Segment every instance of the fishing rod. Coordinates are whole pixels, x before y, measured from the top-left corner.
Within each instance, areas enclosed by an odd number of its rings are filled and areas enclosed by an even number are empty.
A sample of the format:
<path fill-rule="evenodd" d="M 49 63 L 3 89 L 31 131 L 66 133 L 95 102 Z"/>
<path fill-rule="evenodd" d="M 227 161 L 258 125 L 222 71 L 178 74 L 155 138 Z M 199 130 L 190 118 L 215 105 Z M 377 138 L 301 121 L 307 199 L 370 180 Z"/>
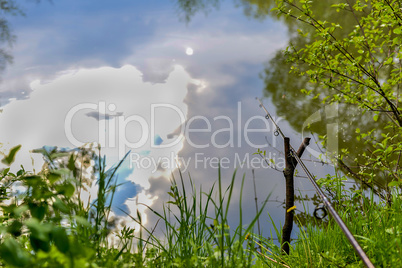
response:
<path fill-rule="evenodd" d="M 316 182 L 314 177 L 296 153 L 296 152 L 290 144 L 290 151 L 292 155 L 296 160 L 299 165 L 300 165 L 307 176 L 313 185 L 319 195 L 325 206 L 345 235 L 355 250 L 362 260 L 366 267 L 371 268 L 375 267 L 370 260 L 364 251 L 346 225 L 332 205 L 324 193 L 321 189 Z M 256 98 L 260 104 L 259 106 L 265 111 L 267 120 L 270 119 L 276 128 L 276 133 L 279 133 L 284 140 L 285 136 L 280 128 L 274 120 L 259 98 Z"/>

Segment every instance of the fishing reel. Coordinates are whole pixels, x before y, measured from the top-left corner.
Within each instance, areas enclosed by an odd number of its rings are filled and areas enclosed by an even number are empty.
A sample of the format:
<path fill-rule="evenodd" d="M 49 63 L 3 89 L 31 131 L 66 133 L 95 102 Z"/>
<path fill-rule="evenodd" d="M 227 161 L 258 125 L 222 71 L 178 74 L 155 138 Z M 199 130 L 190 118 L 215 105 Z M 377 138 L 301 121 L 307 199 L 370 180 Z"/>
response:
<path fill-rule="evenodd" d="M 324 203 L 319 203 L 321 204 L 317 205 L 315 209 L 313 214 L 315 218 L 320 219 L 322 219 L 326 217 L 327 215 L 328 214 L 325 206 Z"/>

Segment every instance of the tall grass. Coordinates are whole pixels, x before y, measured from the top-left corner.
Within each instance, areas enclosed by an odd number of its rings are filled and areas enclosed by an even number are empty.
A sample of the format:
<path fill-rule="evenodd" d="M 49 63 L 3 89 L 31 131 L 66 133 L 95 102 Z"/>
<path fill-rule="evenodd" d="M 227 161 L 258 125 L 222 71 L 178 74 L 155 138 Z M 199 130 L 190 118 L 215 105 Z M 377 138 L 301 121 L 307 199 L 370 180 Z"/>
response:
<path fill-rule="evenodd" d="M 402 242 L 402 201 L 399 193 L 395 192 L 390 206 L 386 201 L 374 203 L 373 198 L 368 198 L 361 193 L 359 199 L 363 202 L 359 205 L 351 206 L 341 206 L 340 209 L 343 218 L 346 223 L 374 264 L 379 267 L 400 267 L 402 254 L 401 250 Z M 334 222 L 331 220 L 327 227 L 323 230 L 307 230 L 309 235 L 308 239 L 313 252 L 315 252 L 314 257 L 315 262 L 325 263 L 342 266 L 348 264 L 360 264 L 361 262 L 348 242 Z"/>
<path fill-rule="evenodd" d="M 152 231 L 144 227 L 138 218 L 130 217 L 135 221 L 140 224 L 148 236 L 146 243 L 151 246 L 152 250 L 156 250 L 163 262 L 163 267 L 248 267 L 255 264 L 255 255 L 254 244 L 247 243 L 246 238 L 253 230 L 254 225 L 265 207 L 266 202 L 251 221 L 244 225 L 242 213 L 242 193 L 244 185 L 245 175 L 242 179 L 240 190 L 239 213 L 239 225 L 233 228 L 229 226 L 228 214 L 235 185 L 236 171 L 233 175 L 227 189 L 223 188 L 222 183 L 223 178 L 219 169 L 217 185 L 215 184 L 206 192 L 196 190 L 190 176 L 189 181 L 192 190 L 189 194 L 186 189 L 183 175 L 179 170 L 179 183 L 173 176 L 169 194 L 171 199 L 164 208 L 162 214 L 148 207 L 159 219 L 164 226 L 165 233 L 163 238 L 155 236 Z"/>
<path fill-rule="evenodd" d="M 157 216 L 159 225 L 149 229 L 144 225 L 141 214 L 137 211 L 136 217 L 128 216 L 140 226 L 139 231 L 125 226 L 115 234 L 119 240 L 118 245 L 112 244 L 109 239 L 114 227 L 110 214 L 117 185 L 116 174 L 124 159 L 107 171 L 105 158 L 92 152 L 92 148 L 70 151 L 61 151 L 56 148 L 50 148 L 36 151 L 43 154 L 46 162 L 44 168 L 38 174 L 21 170 L 15 175 L 8 169 L 1 171 L 2 186 L 6 189 L 1 198 L 5 201 L 13 200 L 10 204 L 3 203 L 1 207 L 4 216 L 1 218 L 0 259 L 2 265 L 13 267 L 170 267 L 249 267 L 260 263 L 256 256 L 255 245 L 246 239 L 253 231 L 254 225 L 265 207 L 265 203 L 252 220 L 243 221 L 242 198 L 245 176 L 241 179 L 238 226 L 229 226 L 229 212 L 235 187 L 236 171 L 228 181 L 223 178 L 219 168 L 217 182 L 207 191 L 195 189 L 191 176 L 187 181 L 179 171 L 179 180 L 172 176 L 169 194 L 171 199 L 159 212 L 148 206 L 149 212 Z M 92 184 L 83 175 L 83 159 L 89 155 L 93 161 L 92 176 L 98 187 L 96 199 L 86 204 L 82 198 L 82 192 Z M 9 191 L 14 184 L 21 184 L 25 190 L 16 195 Z M 154 234 L 155 229 L 163 226 L 164 236 L 160 237 Z M 8 156 L 8 164 L 11 164 L 13 156 Z M 19 148 L 9 153 L 15 155 Z M 187 182 L 192 190 L 187 190 Z"/>
<path fill-rule="evenodd" d="M 135 216 L 127 215 L 140 226 L 138 230 L 125 226 L 116 232 L 114 223 L 110 216 L 113 199 L 117 186 L 116 173 L 122 162 L 106 171 L 105 159 L 88 150 L 68 152 L 53 149 L 41 151 L 47 163 L 39 173 L 29 172 L 22 168 L 15 174 L 8 168 L 0 171 L 0 196 L 1 202 L 0 233 L 0 265 L 7 267 L 252 267 L 361 267 L 362 263 L 345 237 L 334 221 L 329 218 L 327 224 L 317 224 L 311 220 L 301 227 L 297 239 L 292 243 L 289 255 L 284 254 L 271 237 L 281 237 L 281 229 L 274 224 L 269 239 L 254 233 L 254 226 L 265 207 L 268 197 L 252 219 L 244 220 L 242 203 L 245 175 L 241 180 L 240 187 L 236 189 L 236 172 L 226 180 L 218 169 L 216 183 L 208 190 L 196 189 L 190 176 L 184 176 L 180 171 L 177 179 L 172 175 L 169 193 L 170 199 L 160 211 L 147 207 L 158 218 L 154 227 L 146 227 L 139 212 Z M 392 202 L 374 202 L 374 195 L 366 196 L 363 191 L 357 190 L 348 192 L 341 188 L 339 183 L 335 183 L 333 189 L 336 199 L 335 205 L 341 216 L 373 262 L 377 267 L 400 267 L 402 238 L 402 199 L 399 192 L 394 191 Z M 83 175 L 83 159 L 88 156 L 94 161 L 92 178 L 97 180 L 98 190 L 96 200 L 87 204 L 82 199 L 81 193 L 89 182 Z M 238 215 L 237 224 L 232 226 L 236 219 L 229 218 L 229 211 L 233 205 L 233 193 L 239 191 Z M 19 148 L 15 147 L 3 161 L 10 165 Z M 25 190 L 17 194 L 11 191 L 13 185 L 23 186 Z M 110 243 L 110 237 L 113 231 L 119 243 Z M 157 227 L 163 230 L 163 236 L 154 234 Z"/>
<path fill-rule="evenodd" d="M 338 199 L 334 204 L 340 215 L 350 230 L 355 236 L 365 252 L 376 267 L 402 267 L 401 261 L 402 259 L 402 199 L 399 191 L 395 191 L 392 195 L 392 202 L 384 201 L 380 201 L 371 194 L 366 196 L 364 191 L 358 190 L 356 191 L 342 192 L 342 198 Z M 278 252 L 272 255 L 290 267 L 363 267 L 363 264 L 346 237 L 333 219 L 329 218 L 327 223 L 321 225 L 310 222 L 301 227 L 297 237 L 289 255 L 283 255 L 279 257 Z M 265 244 L 270 244 L 265 240 Z"/>

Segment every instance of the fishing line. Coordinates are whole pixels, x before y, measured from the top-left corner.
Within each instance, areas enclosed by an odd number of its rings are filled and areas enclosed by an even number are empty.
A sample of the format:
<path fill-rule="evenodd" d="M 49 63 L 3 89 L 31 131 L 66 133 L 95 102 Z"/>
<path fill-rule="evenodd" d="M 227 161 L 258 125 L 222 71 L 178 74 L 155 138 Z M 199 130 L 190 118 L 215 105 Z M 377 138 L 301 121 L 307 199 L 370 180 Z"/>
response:
<path fill-rule="evenodd" d="M 307 176 L 313 185 L 316 191 L 319 195 L 324 205 L 333 217 L 335 221 L 341 229 L 352 245 L 357 253 L 360 257 L 365 265 L 370 268 L 374 268 L 374 266 L 355 238 L 341 218 L 337 212 L 333 207 L 324 193 L 321 189 L 316 182 L 314 177 L 307 168 L 303 162 L 298 156 L 293 148 L 290 144 L 290 151 L 292 155 L 296 160 L 299 165 L 300 165 Z M 279 135 L 280 135 L 284 140 L 285 136 L 280 128 L 274 120 L 259 98 L 256 98 L 260 104 L 259 106 L 265 111 L 266 115 L 265 117 L 268 121 L 269 118 L 276 128 L 275 132 Z"/>

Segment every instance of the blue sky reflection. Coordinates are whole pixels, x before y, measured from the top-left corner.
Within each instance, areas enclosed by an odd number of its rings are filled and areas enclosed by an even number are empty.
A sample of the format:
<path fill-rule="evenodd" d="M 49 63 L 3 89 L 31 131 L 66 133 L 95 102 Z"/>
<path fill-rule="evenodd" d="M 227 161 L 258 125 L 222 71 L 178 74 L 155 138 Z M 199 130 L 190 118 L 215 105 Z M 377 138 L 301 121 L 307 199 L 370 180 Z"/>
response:
<path fill-rule="evenodd" d="M 10 17 L 10 22 L 18 39 L 13 49 L 14 61 L 3 74 L 3 80 L 0 86 L 0 102 L 4 110 L 0 118 L 2 129 L 12 129 L 10 133 L 0 134 L 0 138 L 6 147 L 21 143 L 26 153 L 21 155 L 20 161 L 29 167 L 31 160 L 28 151 L 34 147 L 45 145 L 67 147 L 72 145 L 66 137 L 63 124 L 67 113 L 72 107 L 84 103 L 115 105 L 113 111 L 86 110 L 77 115 L 72 132 L 80 138 L 99 142 L 98 130 L 100 122 L 105 129 L 117 124 L 117 116 L 140 115 L 150 121 L 149 112 L 151 104 L 168 103 L 180 108 L 186 120 L 200 115 L 211 123 L 211 131 L 190 137 L 198 144 L 210 144 L 213 133 L 221 129 L 230 127 L 229 122 L 215 118 L 223 115 L 233 120 L 233 129 L 241 129 L 233 135 L 234 146 L 213 147 L 195 149 L 185 138 L 169 150 L 155 149 L 147 145 L 132 151 L 142 157 L 169 158 L 173 152 L 189 163 L 185 176 L 190 173 L 196 185 L 208 189 L 217 179 L 218 170 L 208 165 L 194 165 L 198 154 L 205 158 L 228 158 L 232 165 L 222 171 L 227 184 L 235 168 L 236 156 L 240 159 L 257 151 L 255 147 L 248 145 L 242 132 L 248 120 L 257 115 L 263 116 L 254 97 L 262 95 L 263 82 L 259 77 L 266 63 L 278 49 L 284 48 L 287 41 L 286 28 L 279 23 L 271 20 L 258 21 L 245 18 L 242 8 L 235 8 L 233 3 L 223 3 L 218 11 L 197 15 L 187 24 L 179 20 L 177 6 L 171 1 L 73 1 L 59 0 L 52 3 L 43 2 L 37 5 L 29 2 L 23 3 L 27 17 Z M 158 172 L 151 174 L 149 170 L 134 169 L 126 162 L 119 175 L 119 182 L 127 181 L 117 193 L 116 206 L 135 214 L 137 208 L 146 214 L 146 209 L 136 203 L 141 202 L 159 208 L 168 200 L 169 178 L 174 168 L 155 167 Z M 262 168 L 256 170 L 259 201 L 272 192 L 272 199 L 283 198 L 284 182 L 281 172 Z M 151 139 L 157 145 L 162 145 L 181 135 L 176 131 L 180 127 L 177 114 L 167 111 L 160 113 L 160 120 Z M 246 219 L 255 216 L 253 188 L 251 182 L 251 167 L 246 165 L 237 172 L 246 175 L 243 204 Z M 124 147 L 124 152 L 117 152 L 115 148 L 104 149 L 110 166 L 131 148 Z M 267 136 L 274 143 L 272 133 L 255 133 L 248 135 L 255 144 L 264 144 Z M 127 123 L 128 142 L 139 141 L 138 125 Z M 267 208 L 270 214 L 282 219 L 283 211 L 279 203 L 270 203 Z M 282 126 L 290 133 L 296 147 L 301 139 L 300 135 L 292 131 L 283 119 Z M 214 137 L 219 145 L 229 142 L 228 132 L 219 132 Z M 232 218 L 237 221 L 239 193 L 234 193 Z M 249 127 L 255 129 L 264 128 L 265 122 L 255 120 Z M 298 181 L 296 185 L 303 189 L 311 189 L 307 183 Z M 106 141 L 109 145 L 118 142 L 118 136 Z M 205 128 L 198 119 L 193 127 Z M 283 141 L 277 140 L 277 149 L 281 150 Z M 267 213 L 263 213 L 263 222 L 268 223 Z M 22 122 L 19 126 L 11 128 L 16 120 Z M 147 219 L 151 224 L 155 219 L 149 214 Z M 105 132 L 108 140 L 111 133 Z M 30 136 L 23 135 L 29 130 Z M 270 233 L 267 227 L 263 232 Z M 239 119 L 239 104 L 241 108 Z"/>

